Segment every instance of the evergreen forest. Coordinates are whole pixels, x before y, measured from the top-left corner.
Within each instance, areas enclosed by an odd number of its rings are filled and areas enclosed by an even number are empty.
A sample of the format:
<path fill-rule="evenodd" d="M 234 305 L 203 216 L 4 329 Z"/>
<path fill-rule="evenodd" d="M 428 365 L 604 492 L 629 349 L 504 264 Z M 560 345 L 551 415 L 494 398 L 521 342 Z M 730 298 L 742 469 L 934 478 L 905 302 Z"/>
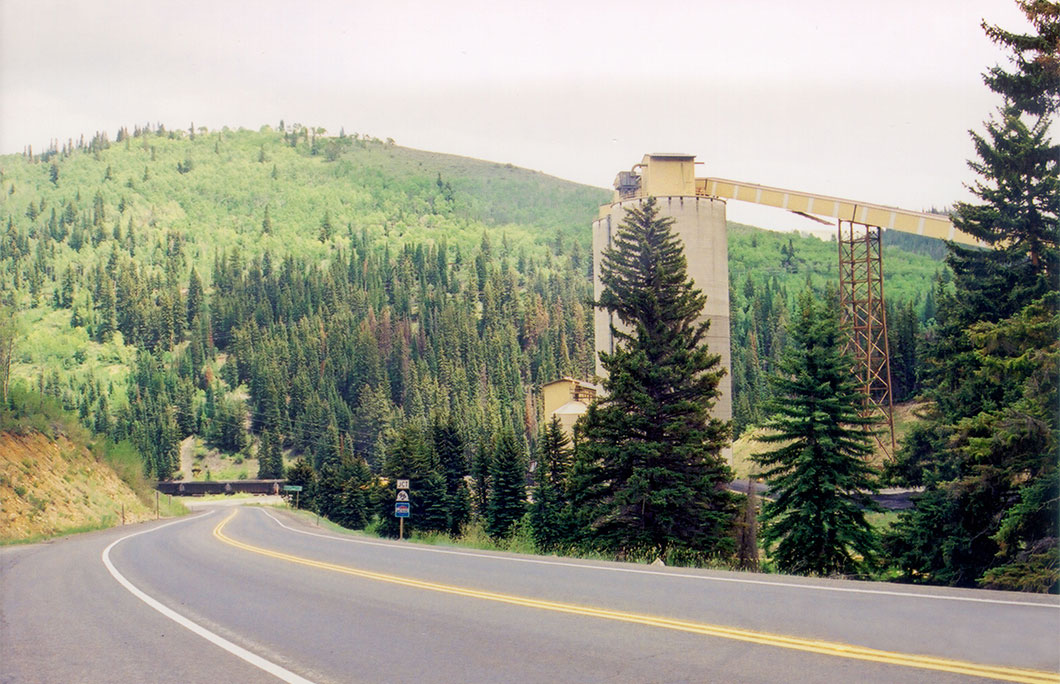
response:
<path fill-rule="evenodd" d="M 591 219 L 611 193 L 506 165 L 413 150 L 376 138 L 282 123 L 255 131 L 121 127 L 113 139 L 105 132 L 2 158 L 0 273 L 3 303 L 19 328 L 10 374 L 35 390 L 55 397 L 97 432 L 137 445 L 151 474 L 164 480 L 179 472 L 179 443 L 193 435 L 221 453 L 261 461 L 262 475 L 277 476 L 299 456 L 315 468 L 348 458 L 362 459 L 376 475 L 385 471 L 388 452 L 410 424 L 425 435 L 442 423 L 456 432 L 467 469 L 507 431 L 512 432 L 528 466 L 542 426 L 538 387 L 563 375 L 589 379 L 593 373 Z M 834 278 L 834 245 L 815 237 L 781 234 L 734 223 L 730 230 L 736 432 L 760 419 L 769 391 L 765 378 L 783 348 L 789 307 L 806 283 L 819 289 Z M 887 257 L 892 309 L 910 314 L 908 344 L 932 314 L 932 281 L 944 266 L 927 255 L 893 247 Z"/>

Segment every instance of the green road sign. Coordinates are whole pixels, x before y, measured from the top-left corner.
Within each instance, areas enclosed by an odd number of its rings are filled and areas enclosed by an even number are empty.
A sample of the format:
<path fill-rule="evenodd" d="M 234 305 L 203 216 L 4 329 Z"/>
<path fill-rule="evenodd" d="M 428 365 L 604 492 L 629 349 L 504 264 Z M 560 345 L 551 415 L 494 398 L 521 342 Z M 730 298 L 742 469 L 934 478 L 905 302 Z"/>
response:
<path fill-rule="evenodd" d="M 300 485 L 283 485 L 283 491 L 288 492 L 299 492 L 304 488 Z"/>

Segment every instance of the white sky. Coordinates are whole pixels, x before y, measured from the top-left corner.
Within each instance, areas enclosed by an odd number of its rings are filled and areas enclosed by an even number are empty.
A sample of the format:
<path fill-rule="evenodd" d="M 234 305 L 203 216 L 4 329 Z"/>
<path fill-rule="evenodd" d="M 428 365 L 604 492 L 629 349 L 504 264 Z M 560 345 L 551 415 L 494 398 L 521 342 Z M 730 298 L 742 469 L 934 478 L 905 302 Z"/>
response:
<path fill-rule="evenodd" d="M 10 153 L 105 129 L 113 137 L 119 126 L 163 122 L 168 128 L 277 125 L 280 120 L 393 138 L 401 145 L 510 163 L 608 189 L 616 173 L 653 151 L 686 152 L 705 162 L 699 173 L 918 209 L 965 200 L 972 147 L 967 133 L 991 114 L 998 102 L 981 82 L 981 72 L 1008 57 L 984 37 L 980 20 L 1023 31 L 1027 22 L 1010 0 L 806 0 L 482 1 L 324 0 L 235 2 L 227 0 L 0 0 L 0 153 Z M 782 212 L 729 203 L 729 219 L 766 225 L 786 222 Z M 802 229 L 817 225 L 792 217 Z"/>

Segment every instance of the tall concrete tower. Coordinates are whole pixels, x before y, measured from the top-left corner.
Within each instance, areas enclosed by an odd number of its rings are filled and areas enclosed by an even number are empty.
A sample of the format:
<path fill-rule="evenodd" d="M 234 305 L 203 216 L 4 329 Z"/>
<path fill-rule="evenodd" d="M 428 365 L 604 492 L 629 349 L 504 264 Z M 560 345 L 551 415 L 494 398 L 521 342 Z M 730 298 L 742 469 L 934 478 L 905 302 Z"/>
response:
<path fill-rule="evenodd" d="M 710 352 L 720 355 L 725 374 L 720 385 L 721 394 L 712 412 L 717 419 L 730 420 L 732 413 L 730 331 L 726 212 L 725 201 L 716 197 L 697 195 L 693 154 L 647 154 L 631 171 L 618 173 L 615 183 L 615 193 L 612 202 L 601 207 L 598 219 L 593 224 L 594 297 L 598 300 L 603 290 L 599 275 L 603 251 L 610 246 L 628 207 L 637 206 L 649 196 L 656 198 L 660 216 L 674 218 L 672 229 L 683 242 L 689 275 L 708 298 L 701 318 L 710 320 L 706 341 Z M 621 326 L 607 311 L 595 309 L 595 347 L 597 351 L 613 351 L 615 342 L 610 330 L 612 325 Z M 597 355 L 596 372 L 601 378 L 607 375 Z M 727 449 L 725 455 L 731 458 L 731 452 Z"/>

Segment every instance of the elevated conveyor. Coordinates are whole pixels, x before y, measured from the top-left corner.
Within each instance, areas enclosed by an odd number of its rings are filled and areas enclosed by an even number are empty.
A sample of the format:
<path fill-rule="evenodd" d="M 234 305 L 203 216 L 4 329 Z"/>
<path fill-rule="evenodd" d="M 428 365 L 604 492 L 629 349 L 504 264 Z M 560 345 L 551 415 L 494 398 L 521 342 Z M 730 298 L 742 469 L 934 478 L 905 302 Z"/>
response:
<path fill-rule="evenodd" d="M 948 216 L 722 178 L 696 177 L 694 155 L 670 153 L 648 154 L 630 170 L 618 174 L 615 181 L 615 195 L 611 203 L 603 206 L 594 227 L 594 262 L 598 272 L 601 252 L 610 244 L 611 229 L 621 220 L 625 205 L 653 195 L 663 201 L 664 215 L 675 219 L 675 231 L 684 242 L 690 273 L 698 287 L 708 294 L 708 310 L 704 312 L 717 339 L 707 340 L 713 350 L 722 354 L 723 367 L 730 371 L 726 234 L 724 214 L 725 201 L 737 200 L 786 210 L 826 224 L 836 224 L 842 318 L 849 333 L 848 350 L 857 361 L 856 371 L 866 394 L 866 413 L 879 413 L 890 429 L 880 445 L 889 456 L 894 454 L 893 412 L 884 292 L 881 230 L 892 230 L 986 248 L 987 244 L 955 228 Z M 610 331 L 614 323 L 598 311 L 596 317 L 596 349 L 608 351 L 613 343 Z M 732 418 L 728 378 L 724 379 L 720 405 L 715 407 L 715 416 L 724 419 Z M 596 297 L 601 286 L 596 282 Z"/>
<path fill-rule="evenodd" d="M 784 209 L 797 214 L 835 219 L 879 228 L 946 240 L 966 245 L 986 247 L 985 243 L 957 229 L 946 215 L 914 211 L 865 202 L 718 178 L 695 178 L 695 191 L 697 195 L 737 200 Z"/>

